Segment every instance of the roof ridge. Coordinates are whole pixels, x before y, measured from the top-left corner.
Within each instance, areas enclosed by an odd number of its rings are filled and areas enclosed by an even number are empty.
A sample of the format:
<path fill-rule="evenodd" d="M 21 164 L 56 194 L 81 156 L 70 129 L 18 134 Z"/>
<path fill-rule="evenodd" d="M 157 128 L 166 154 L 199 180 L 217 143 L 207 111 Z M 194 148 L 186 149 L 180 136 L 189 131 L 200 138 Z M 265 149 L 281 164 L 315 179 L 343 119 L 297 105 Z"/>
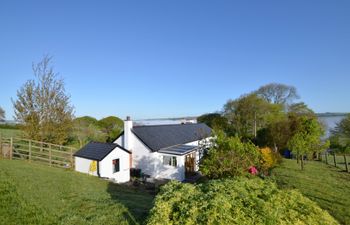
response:
<path fill-rule="evenodd" d="M 139 125 L 133 126 L 133 128 L 142 127 L 153 127 L 168 126 L 177 126 L 190 125 L 194 125 L 205 124 L 203 123 L 186 123 L 182 124 L 165 124 L 149 125 Z"/>

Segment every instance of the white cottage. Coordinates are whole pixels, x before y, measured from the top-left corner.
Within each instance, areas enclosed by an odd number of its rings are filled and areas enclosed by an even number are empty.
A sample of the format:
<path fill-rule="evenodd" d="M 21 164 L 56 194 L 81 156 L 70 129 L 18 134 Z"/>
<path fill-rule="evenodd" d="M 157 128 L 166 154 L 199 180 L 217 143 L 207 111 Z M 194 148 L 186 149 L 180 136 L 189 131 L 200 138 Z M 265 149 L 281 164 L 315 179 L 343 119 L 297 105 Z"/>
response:
<path fill-rule="evenodd" d="M 174 179 L 182 181 L 187 177 L 185 176 L 198 170 L 197 162 L 198 162 L 201 156 L 201 149 L 200 142 L 208 139 L 211 134 L 211 130 L 206 124 L 202 123 L 179 124 L 163 125 L 133 126 L 133 123 L 128 116 L 124 123 L 124 132 L 113 142 L 122 146 L 130 151 L 132 156 L 131 168 L 141 169 L 141 172 L 157 179 Z"/>
<path fill-rule="evenodd" d="M 149 177 L 157 179 L 174 179 L 182 181 L 189 175 L 198 170 L 197 163 L 201 157 L 202 147 L 201 142 L 208 141 L 211 134 L 211 129 L 206 125 L 202 123 L 162 125 L 134 126 L 129 116 L 128 116 L 124 123 L 124 132 L 112 143 L 105 143 L 91 142 L 85 146 L 75 154 L 75 169 L 80 172 L 89 173 L 96 176 L 110 178 L 114 179 L 118 182 L 126 182 L 130 180 L 130 168 L 140 169 L 142 174 L 148 175 Z"/>
<path fill-rule="evenodd" d="M 75 170 L 79 172 L 85 173 L 105 178 L 113 179 L 117 182 L 126 182 L 130 180 L 130 166 L 131 152 L 125 149 L 117 144 L 113 143 L 108 143 L 90 142 L 77 152 L 74 154 L 75 158 Z"/>

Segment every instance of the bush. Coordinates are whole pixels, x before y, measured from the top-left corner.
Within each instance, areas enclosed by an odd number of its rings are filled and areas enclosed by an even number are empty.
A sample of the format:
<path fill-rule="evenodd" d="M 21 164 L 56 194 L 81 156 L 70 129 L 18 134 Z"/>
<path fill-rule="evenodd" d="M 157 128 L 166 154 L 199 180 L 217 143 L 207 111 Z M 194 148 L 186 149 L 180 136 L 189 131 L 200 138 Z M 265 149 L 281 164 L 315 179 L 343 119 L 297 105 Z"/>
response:
<path fill-rule="evenodd" d="M 258 167 L 260 166 L 261 154 L 259 150 L 253 143 L 249 142 L 243 142 L 237 137 L 227 137 L 222 133 L 219 132 L 217 135 L 215 140 L 212 144 L 212 147 L 208 151 L 207 155 L 205 155 L 200 163 L 200 171 L 207 177 L 216 179 L 221 178 L 225 178 L 246 175 L 248 175 L 249 168 L 253 166 Z"/>
<path fill-rule="evenodd" d="M 237 179 L 214 180 L 196 186 L 189 184 L 184 184 L 173 181 L 162 187 L 160 192 L 155 199 L 155 204 L 148 219 L 148 224 L 153 225 L 162 224 L 265 224 L 339 224 L 327 212 L 323 210 L 315 203 L 302 195 L 298 191 L 279 190 L 275 183 L 257 178 L 251 179 L 241 177 Z"/>
<path fill-rule="evenodd" d="M 267 147 L 260 149 L 262 158 L 261 167 L 261 168 L 264 172 L 268 172 L 268 171 L 276 166 L 281 160 L 281 156 L 277 153 L 271 150 L 271 148 Z"/>

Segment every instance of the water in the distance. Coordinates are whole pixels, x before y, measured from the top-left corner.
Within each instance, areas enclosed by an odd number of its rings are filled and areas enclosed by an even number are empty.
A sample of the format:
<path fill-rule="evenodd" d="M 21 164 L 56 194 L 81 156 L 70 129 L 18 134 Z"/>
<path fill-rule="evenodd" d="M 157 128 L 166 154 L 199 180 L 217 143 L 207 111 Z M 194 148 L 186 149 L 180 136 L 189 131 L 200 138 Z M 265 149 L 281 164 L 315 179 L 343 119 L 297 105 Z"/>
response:
<path fill-rule="evenodd" d="M 332 129 L 334 129 L 337 124 L 338 123 L 344 118 L 346 117 L 344 116 L 319 116 L 318 119 L 324 124 L 326 128 L 326 132 L 325 136 L 328 137 L 330 136 L 330 133 Z"/>

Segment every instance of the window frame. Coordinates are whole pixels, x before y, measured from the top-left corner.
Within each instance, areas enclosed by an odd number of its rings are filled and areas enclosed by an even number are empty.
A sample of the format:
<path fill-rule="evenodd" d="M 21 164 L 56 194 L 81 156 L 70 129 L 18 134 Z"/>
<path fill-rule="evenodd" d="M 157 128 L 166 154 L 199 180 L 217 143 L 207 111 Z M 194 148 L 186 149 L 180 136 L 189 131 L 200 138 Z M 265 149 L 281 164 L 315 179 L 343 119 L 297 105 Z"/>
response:
<path fill-rule="evenodd" d="M 163 155 L 163 165 L 165 166 L 178 167 L 177 158 L 177 156 Z"/>
<path fill-rule="evenodd" d="M 117 173 L 120 172 L 120 158 L 116 158 L 118 159 L 113 159 L 112 161 L 113 169 L 113 173 Z M 118 164 L 118 168 L 117 166 Z"/>

